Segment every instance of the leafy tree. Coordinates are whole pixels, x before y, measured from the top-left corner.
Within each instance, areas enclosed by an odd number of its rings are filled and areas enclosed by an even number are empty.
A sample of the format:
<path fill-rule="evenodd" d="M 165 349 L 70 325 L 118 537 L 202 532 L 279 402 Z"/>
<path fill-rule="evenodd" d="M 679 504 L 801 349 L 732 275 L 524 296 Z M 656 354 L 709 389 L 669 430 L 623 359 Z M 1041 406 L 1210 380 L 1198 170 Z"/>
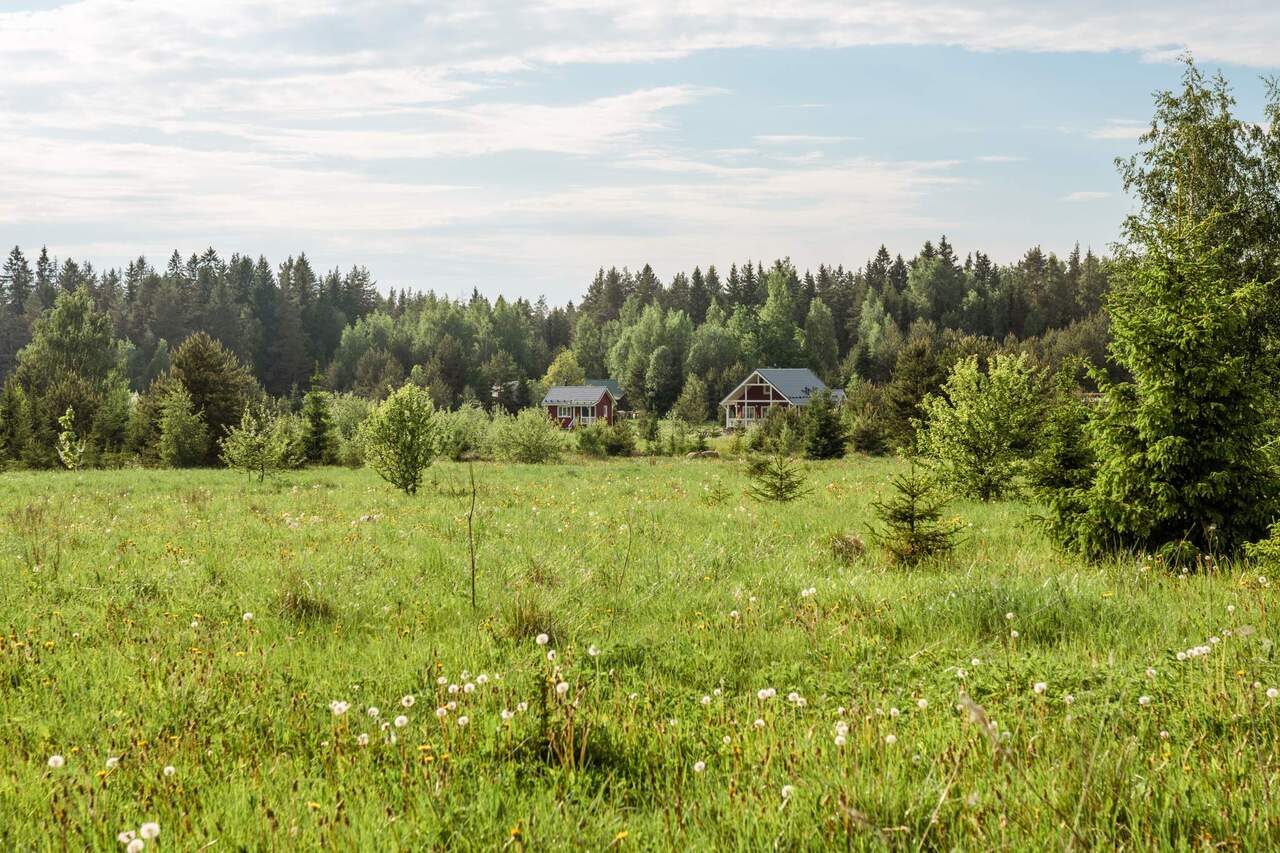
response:
<path fill-rule="evenodd" d="M 942 480 L 962 495 L 983 500 L 999 499 L 1017 487 L 1017 481 L 1035 450 L 1035 441 L 1043 413 L 1043 373 L 1032 367 L 1026 354 L 1016 356 L 995 355 L 984 375 L 976 355 L 958 361 L 938 394 L 927 396 L 923 402 L 924 420 L 921 425 L 918 446 L 937 463 Z"/>
<path fill-rule="evenodd" d="M 183 385 L 176 383 L 170 387 L 160 405 L 158 456 L 163 465 L 172 468 L 188 468 L 206 461 L 209 441 L 208 429 L 194 406 L 191 396 Z"/>
<path fill-rule="evenodd" d="M 894 493 L 888 500 L 874 500 L 871 505 L 882 527 L 870 531 L 873 539 L 895 563 L 911 567 L 929 559 L 943 558 L 951 553 L 958 543 L 959 523 L 943 521 L 943 511 L 949 502 L 934 480 L 920 470 L 912 457 L 907 473 L 895 475 L 891 481 Z"/>
<path fill-rule="evenodd" d="M 838 407 L 833 401 L 830 392 L 825 391 L 812 398 L 804 409 L 802 417 L 806 457 L 810 459 L 830 459 L 843 457 L 847 438 L 845 426 Z"/>
<path fill-rule="evenodd" d="M 612 425 L 602 421 L 597 421 L 575 431 L 579 450 L 584 454 L 595 457 L 616 456 L 626 456 L 631 454 L 635 447 L 635 437 L 626 421 L 620 421 Z"/>
<path fill-rule="evenodd" d="M 488 440 L 490 421 L 489 417 L 477 403 L 472 402 L 463 405 L 455 411 L 438 413 L 439 426 L 437 433 L 437 450 L 438 454 L 454 461 L 459 461 L 473 456 L 483 455 L 489 449 Z"/>
<path fill-rule="evenodd" d="M 73 407 L 69 406 L 58 422 L 61 428 L 58 438 L 57 453 L 59 459 L 65 468 L 72 471 L 80 469 L 87 443 L 79 439 L 75 429 L 75 415 Z"/>
<path fill-rule="evenodd" d="M 548 369 L 542 380 L 545 387 L 582 385 L 586 379 L 585 370 L 579 364 L 573 351 L 566 349 L 557 355 Z"/>
<path fill-rule="evenodd" d="M 35 440 L 30 403 L 21 385 L 11 380 L 0 389 L 0 462 L 7 460 L 19 464 L 29 464 L 33 458 L 38 456 L 38 450 L 35 446 Z"/>
<path fill-rule="evenodd" d="M 831 310 L 818 298 L 810 302 L 808 314 L 805 324 L 804 347 L 807 364 L 820 376 L 830 379 L 837 366 L 839 353 L 834 320 Z"/>
<path fill-rule="evenodd" d="M 561 430 L 541 409 L 527 408 L 512 416 L 497 412 L 493 419 L 493 432 L 492 445 L 498 457 L 506 461 L 535 464 L 555 461 L 564 446 Z"/>
<path fill-rule="evenodd" d="M 658 413 L 665 413 L 671 408 L 680 393 L 682 380 L 679 355 L 672 347 L 664 344 L 656 348 L 651 355 L 645 381 L 647 396 L 651 408 Z"/>
<path fill-rule="evenodd" d="M 427 392 L 411 383 L 406 383 L 378 406 L 360 427 L 366 460 L 383 479 L 410 495 L 414 495 L 420 485 L 423 471 L 430 465 L 436 444 L 436 423 L 434 406 Z"/>
<path fill-rule="evenodd" d="M 239 424 L 230 429 L 220 443 L 222 461 L 229 468 L 246 472 L 251 479 L 256 474 L 260 482 L 284 469 L 295 467 L 299 461 L 293 454 L 294 450 L 287 427 L 278 419 L 273 419 L 265 414 L 257 414 L 246 407 Z"/>

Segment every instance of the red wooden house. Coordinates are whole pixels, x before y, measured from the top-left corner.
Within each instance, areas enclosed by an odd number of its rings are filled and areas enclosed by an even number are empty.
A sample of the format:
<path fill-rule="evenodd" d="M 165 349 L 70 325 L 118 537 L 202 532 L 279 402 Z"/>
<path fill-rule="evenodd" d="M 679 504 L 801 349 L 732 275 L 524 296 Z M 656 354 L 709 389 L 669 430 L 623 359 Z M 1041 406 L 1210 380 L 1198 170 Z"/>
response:
<path fill-rule="evenodd" d="M 830 389 L 808 368 L 765 368 L 754 371 L 719 404 L 726 411 L 725 424 L 727 429 L 745 428 L 766 418 L 770 410 L 776 408 L 802 407 L 808 404 L 813 397 Z M 833 400 L 838 402 L 844 399 L 843 390 L 835 389 L 830 392 Z"/>
<path fill-rule="evenodd" d="M 609 387 L 602 385 L 577 385 L 573 386 L 554 386 L 548 390 L 541 403 L 550 417 L 558 423 L 562 429 L 571 429 L 600 421 L 613 425 L 617 415 L 617 399 Z"/>

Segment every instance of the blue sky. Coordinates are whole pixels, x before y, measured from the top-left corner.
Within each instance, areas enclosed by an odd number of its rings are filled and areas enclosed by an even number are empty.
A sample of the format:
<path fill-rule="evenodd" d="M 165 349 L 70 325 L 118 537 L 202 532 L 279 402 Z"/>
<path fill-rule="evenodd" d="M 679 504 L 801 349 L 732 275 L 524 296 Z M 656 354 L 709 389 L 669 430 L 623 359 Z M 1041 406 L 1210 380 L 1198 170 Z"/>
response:
<path fill-rule="evenodd" d="M 365 263 L 383 285 L 568 300 L 581 294 L 597 266 L 652 263 L 663 278 L 691 266 L 790 255 L 802 268 L 823 262 L 859 265 L 881 242 L 906 255 L 943 232 L 962 253 L 977 247 L 1008 261 L 1035 243 L 1065 253 L 1075 241 L 1105 250 L 1128 206 L 1111 161 L 1133 151 L 1155 89 L 1177 86 L 1183 49 L 1233 80 L 1243 116 L 1260 116 L 1264 75 L 1280 72 L 1280 4 L 1261 2 L 968 2 L 944 3 L 688 0 L 678 3 L 611 0 L 475 0 L 466 4 L 395 0 L 296 0 L 286 5 L 234 0 L 194 5 L 145 0 L 0 2 L 0 241 L 114 267 L 143 252 L 160 264 L 172 250 L 264 253 L 274 262 L 305 249 L 319 268 Z"/>

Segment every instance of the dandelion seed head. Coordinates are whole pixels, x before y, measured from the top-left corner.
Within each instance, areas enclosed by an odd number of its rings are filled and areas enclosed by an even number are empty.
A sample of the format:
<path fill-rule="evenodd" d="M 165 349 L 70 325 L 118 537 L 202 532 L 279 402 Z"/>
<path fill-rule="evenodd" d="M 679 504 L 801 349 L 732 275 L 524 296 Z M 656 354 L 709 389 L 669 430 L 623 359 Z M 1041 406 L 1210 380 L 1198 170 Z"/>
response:
<path fill-rule="evenodd" d="M 459 728 L 464 728 L 468 725 L 469 721 L 469 717 L 465 715 L 462 715 L 457 718 L 456 722 Z"/>
<path fill-rule="evenodd" d="M 1033 689 L 1036 694 L 1043 694 L 1047 689 L 1047 683 L 1042 681 L 1037 682 L 1033 685 Z"/>
<path fill-rule="evenodd" d="M 563 696 L 568 692 L 569 688 L 568 682 L 561 681 L 555 685 L 555 690 L 558 695 Z"/>
<path fill-rule="evenodd" d="M 243 622 L 248 623 L 252 622 L 254 615 L 252 612 L 246 612 L 242 616 Z"/>
<path fill-rule="evenodd" d="M 398 715 L 394 720 L 394 725 L 398 728 L 402 728 L 408 724 L 409 720 L 406 715 Z"/>
<path fill-rule="evenodd" d="M 173 777 L 176 773 L 176 769 L 172 765 L 168 765 L 163 768 L 162 772 L 165 777 Z"/>
<path fill-rule="evenodd" d="M 350 705 L 347 701 L 335 700 L 330 702 L 329 707 L 334 716 L 341 716 L 349 710 Z"/>
<path fill-rule="evenodd" d="M 52 769 L 58 769 L 64 766 L 65 760 L 63 756 L 54 754 L 50 756 L 47 761 L 47 766 Z"/>
<path fill-rule="evenodd" d="M 781 792 L 782 799 L 788 799 L 795 793 L 795 787 L 790 784 L 782 785 Z"/>
<path fill-rule="evenodd" d="M 155 839 L 160 833 L 160 828 L 158 823 L 154 822 L 146 822 L 141 825 L 139 829 L 139 836 L 144 839 L 149 840 Z"/>
<path fill-rule="evenodd" d="M 448 712 L 447 708 L 442 706 L 437 708 L 435 712 L 437 717 L 440 719 L 444 719 L 447 716 Z"/>
<path fill-rule="evenodd" d="M 926 698 L 921 698 L 917 700 L 916 704 L 919 709 L 923 710 L 927 709 L 929 703 Z"/>
<path fill-rule="evenodd" d="M 1138 704 L 1141 706 L 1148 706 L 1151 702 L 1151 696 L 1143 695 L 1138 698 Z"/>
<path fill-rule="evenodd" d="M 766 725 L 764 720 L 761 718 L 757 718 L 753 724 L 757 729 L 763 729 Z"/>
<path fill-rule="evenodd" d="M 367 746 L 369 742 L 369 735 L 366 733 L 361 733 L 357 736 L 356 741 L 359 746 Z"/>
<path fill-rule="evenodd" d="M 1063 698 L 1063 702 L 1068 705 L 1072 705 L 1075 701 L 1075 697 L 1071 694 L 1066 694 Z"/>
<path fill-rule="evenodd" d="M 370 706 L 367 710 L 368 717 L 375 718 L 379 717 L 380 710 L 377 706 Z"/>
<path fill-rule="evenodd" d="M 693 765 L 693 769 L 695 773 L 701 773 L 705 771 L 706 767 L 706 762 L 699 760 Z"/>
<path fill-rule="evenodd" d="M 595 657 L 599 655 L 601 650 L 595 645 L 593 644 L 588 647 L 588 655 L 591 657 Z"/>
<path fill-rule="evenodd" d="M 549 641 L 549 636 L 545 633 L 541 633 L 536 636 L 535 640 L 536 644 L 542 646 L 546 645 Z"/>
<path fill-rule="evenodd" d="M 1275 687 L 1271 687 L 1266 690 L 1266 694 L 1267 698 L 1273 700 L 1280 696 L 1280 690 Z"/>
<path fill-rule="evenodd" d="M 126 853 L 140 853 L 146 847 L 145 842 L 140 838 L 133 838 L 126 846 Z"/>
<path fill-rule="evenodd" d="M 710 705 L 712 700 L 710 695 L 705 695 L 701 697 L 700 703 L 704 706 Z"/>
<path fill-rule="evenodd" d="M 897 736 L 891 733 L 884 736 L 884 742 L 888 745 L 892 745 L 896 744 L 897 740 Z"/>
<path fill-rule="evenodd" d="M 834 738 L 834 742 L 837 747 L 842 747 L 846 745 L 847 740 L 845 735 L 841 734 L 837 734 Z"/>
<path fill-rule="evenodd" d="M 414 704 L 416 700 L 414 695 L 410 694 L 407 694 L 399 701 L 403 708 L 411 708 Z"/>

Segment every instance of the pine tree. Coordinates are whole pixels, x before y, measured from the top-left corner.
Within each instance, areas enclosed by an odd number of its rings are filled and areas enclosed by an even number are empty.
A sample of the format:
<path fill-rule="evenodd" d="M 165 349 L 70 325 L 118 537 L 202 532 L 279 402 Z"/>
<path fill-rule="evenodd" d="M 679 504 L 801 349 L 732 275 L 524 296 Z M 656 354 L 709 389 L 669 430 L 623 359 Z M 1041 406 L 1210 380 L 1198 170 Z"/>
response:
<path fill-rule="evenodd" d="M 883 548 L 895 563 L 912 566 L 930 558 L 942 558 L 950 554 L 958 543 L 959 527 L 957 523 L 943 521 L 943 511 L 949 502 L 939 490 L 936 482 L 918 468 L 913 457 L 907 473 L 895 475 L 890 482 L 895 494 L 887 500 L 874 500 L 871 506 L 882 526 L 879 530 L 870 530 L 873 541 Z"/>
<path fill-rule="evenodd" d="M 749 494 L 756 500 L 762 502 L 790 502 L 803 496 L 811 490 L 806 487 L 806 472 L 801 465 L 782 452 L 776 452 L 771 454 L 753 457 L 748 460 L 747 471 L 750 482 Z"/>
<path fill-rule="evenodd" d="M 830 393 L 824 390 L 812 398 L 803 410 L 803 426 L 806 457 L 810 459 L 830 459 L 844 457 L 847 434 L 841 414 Z"/>
<path fill-rule="evenodd" d="M 336 440 L 330 410 L 330 395 L 323 387 L 323 378 L 318 369 L 311 381 L 311 387 L 304 399 L 302 412 L 303 424 L 303 450 L 305 461 L 317 464 L 330 464 L 336 456 Z"/>
<path fill-rule="evenodd" d="M 191 398 L 194 411 L 201 413 L 211 441 L 215 442 L 227 434 L 228 430 L 238 422 L 255 389 L 253 378 L 232 352 L 204 332 L 197 332 L 182 343 L 173 353 L 170 376 L 182 384 Z M 217 447 L 208 447 L 205 462 L 216 465 Z"/>
<path fill-rule="evenodd" d="M 929 339 L 917 339 L 906 346 L 898 354 L 890 383 L 885 387 L 884 400 L 887 421 L 892 441 L 899 447 L 910 447 L 914 441 L 916 424 L 923 416 L 921 405 L 925 396 L 936 391 L 940 387 L 946 376 L 934 347 Z"/>
<path fill-rule="evenodd" d="M 9 311 L 14 314 L 22 314 L 33 290 L 34 276 L 29 263 L 19 247 L 14 246 L 4 264 L 0 277 L 0 303 L 7 304 Z"/>

